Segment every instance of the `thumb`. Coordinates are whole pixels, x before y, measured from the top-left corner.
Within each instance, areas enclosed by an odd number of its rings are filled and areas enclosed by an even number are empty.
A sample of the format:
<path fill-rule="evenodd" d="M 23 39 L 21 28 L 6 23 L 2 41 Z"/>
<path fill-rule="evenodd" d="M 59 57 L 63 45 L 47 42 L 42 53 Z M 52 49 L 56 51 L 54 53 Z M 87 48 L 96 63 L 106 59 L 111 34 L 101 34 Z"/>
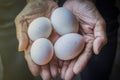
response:
<path fill-rule="evenodd" d="M 19 42 L 18 51 L 23 51 L 27 48 L 28 42 L 28 38 L 25 32 L 21 32 L 23 33 L 20 33 Z"/>
<path fill-rule="evenodd" d="M 28 42 L 27 29 L 27 22 L 23 21 L 19 21 L 21 20 L 18 18 L 15 19 L 16 29 L 16 33 L 19 44 L 18 49 L 18 51 L 23 51 L 27 48 Z"/>
<path fill-rule="evenodd" d="M 103 37 L 99 37 L 95 39 L 93 45 L 93 49 L 95 54 L 99 54 L 99 53 L 101 49 L 105 44 L 106 43 L 106 39 Z"/>
<path fill-rule="evenodd" d="M 101 49 L 107 42 L 106 29 L 105 21 L 101 18 L 102 19 L 98 19 L 100 20 L 96 23 L 94 31 L 95 39 L 93 43 L 93 50 L 95 54 L 99 54 L 99 53 Z"/>

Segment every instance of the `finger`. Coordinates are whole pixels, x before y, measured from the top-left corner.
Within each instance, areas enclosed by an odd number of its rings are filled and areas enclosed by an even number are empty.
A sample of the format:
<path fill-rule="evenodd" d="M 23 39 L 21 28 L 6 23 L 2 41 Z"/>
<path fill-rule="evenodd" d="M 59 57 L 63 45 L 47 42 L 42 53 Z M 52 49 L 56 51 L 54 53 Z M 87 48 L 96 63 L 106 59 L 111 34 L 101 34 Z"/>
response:
<path fill-rule="evenodd" d="M 106 27 L 105 22 L 101 17 L 100 20 L 96 23 L 94 31 L 95 39 L 93 45 L 93 49 L 95 54 L 98 54 L 103 46 L 107 43 L 107 40 L 105 28 Z"/>
<path fill-rule="evenodd" d="M 72 61 L 69 66 L 66 72 L 65 76 L 65 80 L 72 80 L 72 79 L 74 76 L 75 75 L 73 71 L 73 68 L 77 59 L 76 59 Z"/>
<path fill-rule="evenodd" d="M 93 45 L 93 49 L 95 54 L 98 55 L 103 46 L 107 43 L 107 39 L 106 39 L 103 37 L 97 37 L 94 41 Z"/>
<path fill-rule="evenodd" d="M 54 57 L 50 63 L 50 69 L 51 75 L 54 79 L 55 78 L 58 76 L 58 61 L 56 57 Z"/>
<path fill-rule="evenodd" d="M 61 78 L 64 79 L 65 79 L 65 77 L 66 71 L 70 62 L 71 61 L 64 61 L 63 66 L 61 70 Z"/>
<path fill-rule="evenodd" d="M 80 73 L 86 65 L 92 54 L 92 46 L 93 42 L 91 41 L 89 41 L 86 45 L 85 49 L 82 54 L 78 57 L 78 59 L 73 68 L 73 72 L 76 74 Z"/>
<path fill-rule="evenodd" d="M 16 32 L 17 38 L 19 42 L 18 51 L 23 51 L 27 48 L 28 42 L 27 29 L 28 24 L 27 23 L 26 21 L 22 21 L 20 22 L 21 19 L 18 17 L 15 19 L 16 28 Z"/>
<path fill-rule="evenodd" d="M 50 80 L 51 78 L 50 70 L 49 69 L 49 65 L 48 64 L 46 65 L 41 66 L 41 74 L 40 74 L 43 80 Z"/>
<path fill-rule="evenodd" d="M 27 48 L 28 44 L 28 40 L 27 33 L 26 32 L 22 32 L 21 34 L 20 32 L 20 36 L 18 41 L 19 41 L 18 51 L 23 51 Z"/>
<path fill-rule="evenodd" d="M 25 52 L 25 58 L 27 62 L 29 68 L 31 72 L 34 76 L 38 76 L 40 73 L 40 66 L 36 64 L 33 62 L 29 53 L 28 54 L 26 50 Z"/>

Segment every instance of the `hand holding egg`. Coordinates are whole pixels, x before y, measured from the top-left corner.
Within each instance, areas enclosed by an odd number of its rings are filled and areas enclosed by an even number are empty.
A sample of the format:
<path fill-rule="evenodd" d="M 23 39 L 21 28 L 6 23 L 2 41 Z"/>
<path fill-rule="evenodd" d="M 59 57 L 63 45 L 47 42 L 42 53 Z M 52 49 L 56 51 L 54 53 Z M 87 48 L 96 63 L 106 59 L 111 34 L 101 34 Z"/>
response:
<path fill-rule="evenodd" d="M 49 44 L 48 45 L 46 41 L 45 41 L 46 43 L 47 44 L 42 45 L 42 42 L 39 42 L 41 38 L 42 40 L 44 41 L 45 39 L 42 39 L 42 38 L 48 38 L 51 33 L 52 29 L 52 25 L 51 24 L 52 21 L 53 27 L 58 34 L 62 35 L 55 43 L 54 48 L 56 57 L 57 57 L 62 60 L 70 60 L 78 56 L 83 49 L 84 47 L 84 43 L 85 45 L 84 39 L 81 35 L 77 34 L 75 33 L 77 33 L 79 28 L 76 20 L 73 14 L 68 9 L 61 7 L 62 8 L 58 8 L 52 13 L 51 18 L 51 22 L 50 21 L 50 20 L 44 17 L 37 18 L 31 22 L 31 23 L 28 29 L 28 35 L 30 38 L 30 39 L 34 41 L 32 46 L 31 49 L 31 56 L 33 60 L 36 64 L 42 65 L 46 64 L 52 59 L 53 53 L 53 45 L 50 46 L 52 47 L 46 47 L 51 44 Z M 51 49 L 51 51 L 48 50 Z M 50 41 L 48 42 L 50 43 Z M 44 50 L 43 48 L 44 46 Z"/>
<path fill-rule="evenodd" d="M 28 66 L 32 74 L 35 76 L 42 75 L 40 76 L 44 79 L 42 80 L 46 80 L 47 79 L 48 80 L 52 77 L 50 76 L 55 77 L 50 73 L 54 73 L 52 72 L 58 67 L 54 66 L 54 68 L 52 67 L 49 68 L 48 66 L 50 65 L 44 65 L 44 66 L 37 65 L 36 62 L 35 64 L 31 58 L 30 51 L 32 43 L 32 42 L 28 36 L 28 32 L 27 34 L 28 28 L 31 22 L 35 19 L 39 17 L 45 17 L 49 18 L 51 14 L 52 10 L 53 10 L 58 7 L 57 3 L 56 3 L 52 0 L 38 0 L 32 1 L 30 0 L 25 7 L 18 15 L 15 20 L 17 37 L 18 41 L 19 41 L 19 45 L 18 49 L 19 51 L 23 51 L 25 52 L 24 56 L 25 54 L 25 58 L 28 64 Z M 50 72 L 50 68 L 52 68 L 51 70 Z M 51 64 L 53 62 L 49 63 Z"/>
<path fill-rule="evenodd" d="M 55 30 L 58 34 L 62 35 L 56 42 L 54 46 L 55 52 L 55 54 L 59 59 L 64 60 L 70 60 L 78 56 L 83 49 L 84 47 L 85 42 L 83 37 L 79 34 L 74 34 L 77 33 L 78 33 L 79 29 L 79 25 L 75 17 L 71 11 L 64 7 L 59 7 L 61 8 L 57 8 L 56 11 L 55 9 L 51 16 L 51 21 Z"/>
<path fill-rule="evenodd" d="M 84 38 L 85 42 L 84 50 L 82 52 L 78 57 L 74 59 L 69 62 L 64 62 L 65 65 L 63 65 L 62 72 L 62 74 L 60 74 L 65 76 L 61 76 L 62 78 L 63 79 L 68 80 L 72 80 L 72 78 L 73 78 L 75 74 L 79 74 L 84 69 L 87 64 L 93 53 L 93 50 L 95 54 L 98 54 L 100 50 L 106 42 L 107 40 L 105 29 L 105 22 L 101 15 L 100 14 L 96 7 L 92 1 L 84 0 L 67 0 L 64 4 L 63 6 L 70 10 L 75 16 L 76 17 L 78 22 L 79 22 L 80 28 L 82 30 L 80 30 Z"/>
<path fill-rule="evenodd" d="M 67 67 L 69 68 L 63 69 L 65 71 L 60 71 L 67 73 L 63 76 L 67 76 L 67 78 L 63 78 L 63 79 L 70 80 L 74 75 L 74 73 L 79 73 L 84 67 L 87 63 L 92 53 L 92 47 L 93 47 L 95 52 L 97 53 L 100 46 L 103 46 L 99 43 L 105 43 L 106 35 L 105 37 L 104 28 L 100 26 L 104 26 L 105 26 L 103 20 L 99 14 L 99 13 L 91 2 L 87 1 L 87 3 L 86 2 L 86 1 L 80 3 L 79 1 L 75 0 L 67 0 L 65 4 L 64 5 L 65 8 L 60 8 L 56 9 L 53 13 L 51 17 L 51 21 L 53 26 L 57 33 L 61 35 L 61 38 L 55 44 L 58 46 L 56 50 L 55 49 L 57 57 L 64 60 L 70 60 L 70 63 L 67 63 L 69 64 L 62 67 Z M 36 75 L 43 74 L 41 75 L 43 79 L 48 80 L 49 80 L 52 74 L 53 77 L 52 71 L 57 71 L 57 67 L 55 66 L 54 65 L 54 69 L 45 65 L 44 67 L 37 65 L 37 64 L 44 65 L 39 63 L 40 58 L 36 58 L 32 60 L 30 54 L 28 54 L 29 52 L 28 47 L 31 47 L 30 44 L 31 41 L 29 39 L 27 33 L 28 26 L 31 22 L 34 19 L 40 17 L 50 17 L 52 11 L 56 8 L 57 8 L 57 4 L 55 3 L 51 0 L 35 0 L 34 2 L 27 4 L 27 5 L 23 11 L 18 15 L 15 21 L 16 25 L 17 25 L 16 27 L 17 37 L 19 41 L 19 51 L 24 51 L 28 50 L 27 54 L 25 54 L 25 57 L 28 63 L 28 65 L 33 75 Z M 83 42 L 78 41 L 77 42 L 75 38 L 72 42 L 72 39 L 68 40 L 67 38 L 61 39 L 62 38 L 70 33 L 77 33 L 79 29 L 78 28 L 79 25 L 81 25 L 81 27 L 84 39 L 86 44 L 85 43 L 84 48 L 85 49 L 79 51 L 77 47 L 77 49 L 73 47 L 73 49 L 70 49 L 71 48 L 71 44 L 78 42 L 82 43 Z M 67 50 L 68 51 L 66 55 L 67 56 L 69 56 L 69 58 L 67 58 L 60 54 L 59 51 L 63 50 L 64 52 L 64 49 L 57 44 L 64 43 L 66 44 L 65 41 L 70 41 L 69 46 L 70 48 Z M 48 38 L 48 37 L 50 34 L 50 33 L 46 35 L 46 32 L 43 37 Z M 81 53 L 76 60 L 76 57 L 80 51 L 82 51 L 82 55 Z M 30 39 L 34 41 L 38 38 L 38 35 L 36 39 L 36 37 L 32 39 L 32 38 Z M 74 54 L 74 50 L 76 55 L 71 57 L 70 56 Z M 48 32 L 51 31 L 49 27 L 48 31 L 46 30 L 44 30 Z M 32 52 L 32 47 L 31 49 L 31 53 L 36 52 L 36 50 Z M 96 27 L 96 23 L 101 27 Z M 44 59 L 42 59 L 43 60 L 45 60 L 46 64 L 49 62 Z M 75 47 L 80 46 L 79 44 L 77 45 L 75 45 Z M 41 54 L 37 53 L 38 56 L 41 56 Z M 50 52 L 52 52 L 52 48 L 49 47 L 51 51 Z M 77 17 L 77 21 L 76 20 L 75 18 L 76 16 Z M 95 41 L 94 41 L 94 37 L 96 37 Z M 41 43 L 40 45 L 37 47 L 41 47 Z M 69 52 L 69 49 L 71 50 L 70 54 Z M 40 69 L 38 68 L 42 68 L 40 73 Z M 99 33 L 103 35 L 96 34 Z M 50 61 L 51 57 L 51 55 L 49 59 Z M 77 23 L 78 20 L 80 22 L 78 23 Z M 97 47 L 96 44 L 99 44 Z M 39 36 L 40 39 L 41 37 L 42 36 Z M 35 56 L 37 55 L 33 56 L 33 57 L 37 57 Z M 98 20 L 100 21 L 96 21 L 97 19 Z M 45 28 L 46 27 L 42 28 L 45 29 Z M 101 30 L 100 31 L 96 31 L 99 30 Z M 91 45 L 95 44 L 94 45 L 94 46 Z M 44 52 L 47 53 L 49 53 L 48 52 Z M 39 60 L 37 61 L 36 59 L 37 59 Z M 103 32 L 99 32 L 102 31 L 103 31 Z M 28 34 L 31 35 L 33 34 Z M 46 57 L 48 56 L 43 56 Z M 35 63 L 33 62 L 36 62 L 36 64 Z M 43 73 L 45 72 L 46 74 Z M 89 5 L 89 9 L 88 7 Z M 51 71 L 51 75 L 50 73 Z"/>

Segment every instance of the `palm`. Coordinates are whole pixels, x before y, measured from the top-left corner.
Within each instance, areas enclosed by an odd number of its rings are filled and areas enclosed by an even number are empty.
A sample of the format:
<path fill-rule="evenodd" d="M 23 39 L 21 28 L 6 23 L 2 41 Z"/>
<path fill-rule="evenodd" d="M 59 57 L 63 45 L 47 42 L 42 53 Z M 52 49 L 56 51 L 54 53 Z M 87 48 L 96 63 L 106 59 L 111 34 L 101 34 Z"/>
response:
<path fill-rule="evenodd" d="M 103 19 L 96 8 L 92 2 L 83 0 L 79 1 L 81 0 L 69 0 L 65 2 L 64 7 L 68 8 L 75 16 L 77 19 L 79 23 L 80 27 L 79 26 L 81 34 L 84 36 L 86 43 L 85 47 L 82 53 L 78 56 L 79 57 L 73 60 L 68 62 L 63 62 L 66 63 L 67 63 L 67 68 L 63 67 L 64 68 L 62 72 L 66 75 L 61 77 L 63 77 L 63 79 L 70 80 L 71 80 L 75 73 L 76 74 L 77 74 L 81 72 L 86 65 L 91 56 L 93 51 L 97 54 L 99 53 L 100 49 L 105 43 L 107 40 L 106 41 L 105 27 L 105 23 Z"/>
<path fill-rule="evenodd" d="M 49 18 L 51 14 L 52 10 L 54 10 L 57 6 L 57 4 L 51 0 L 41 1 L 43 0 L 38 0 L 30 2 L 29 2 L 21 12 L 20 15 L 19 13 L 15 20 L 16 28 L 17 32 L 16 30 L 17 34 L 17 38 L 19 42 L 19 51 L 22 51 L 26 49 L 29 45 L 28 42 L 29 44 L 29 39 L 27 35 L 27 31 L 28 27 L 32 20 L 38 17 L 42 17 L 44 16 Z"/>
<path fill-rule="evenodd" d="M 47 80 L 51 78 L 51 76 L 54 77 L 56 77 L 57 73 L 57 67 L 56 62 L 57 64 L 57 60 L 58 59 L 54 58 L 53 59 L 50 63 L 50 65 L 46 64 L 48 65 L 40 66 L 38 65 L 33 62 L 30 55 L 30 49 L 32 42 L 28 37 L 27 32 L 28 27 L 32 20 L 33 20 L 38 17 L 47 17 L 49 18 L 51 14 L 52 10 L 53 10 L 58 7 L 56 3 L 51 0 L 44 0 L 46 1 L 40 0 L 34 0 L 36 1 L 29 2 L 21 12 L 16 18 L 15 20 L 16 26 L 17 38 L 19 42 L 19 51 L 25 51 L 25 58 L 28 64 L 30 70 L 34 76 L 42 74 L 41 75 L 44 80 Z M 56 33 L 52 33 L 50 37 L 49 38 L 53 43 L 55 43 L 53 42 L 57 39 L 57 35 Z"/>

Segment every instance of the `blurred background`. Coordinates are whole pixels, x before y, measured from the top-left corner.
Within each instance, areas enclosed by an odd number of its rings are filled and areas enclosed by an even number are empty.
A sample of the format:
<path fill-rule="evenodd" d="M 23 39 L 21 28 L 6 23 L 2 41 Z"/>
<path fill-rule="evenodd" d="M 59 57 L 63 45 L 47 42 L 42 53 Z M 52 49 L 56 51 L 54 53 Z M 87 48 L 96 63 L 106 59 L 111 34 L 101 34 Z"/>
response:
<path fill-rule="evenodd" d="M 112 80 L 120 80 L 120 27 L 119 25 L 118 34 L 118 44 L 116 57 L 114 63 L 112 71 L 110 78 Z M 120 0 L 117 0 L 116 5 L 119 9 L 120 11 Z M 118 18 L 119 24 L 120 26 L 120 14 Z"/>

